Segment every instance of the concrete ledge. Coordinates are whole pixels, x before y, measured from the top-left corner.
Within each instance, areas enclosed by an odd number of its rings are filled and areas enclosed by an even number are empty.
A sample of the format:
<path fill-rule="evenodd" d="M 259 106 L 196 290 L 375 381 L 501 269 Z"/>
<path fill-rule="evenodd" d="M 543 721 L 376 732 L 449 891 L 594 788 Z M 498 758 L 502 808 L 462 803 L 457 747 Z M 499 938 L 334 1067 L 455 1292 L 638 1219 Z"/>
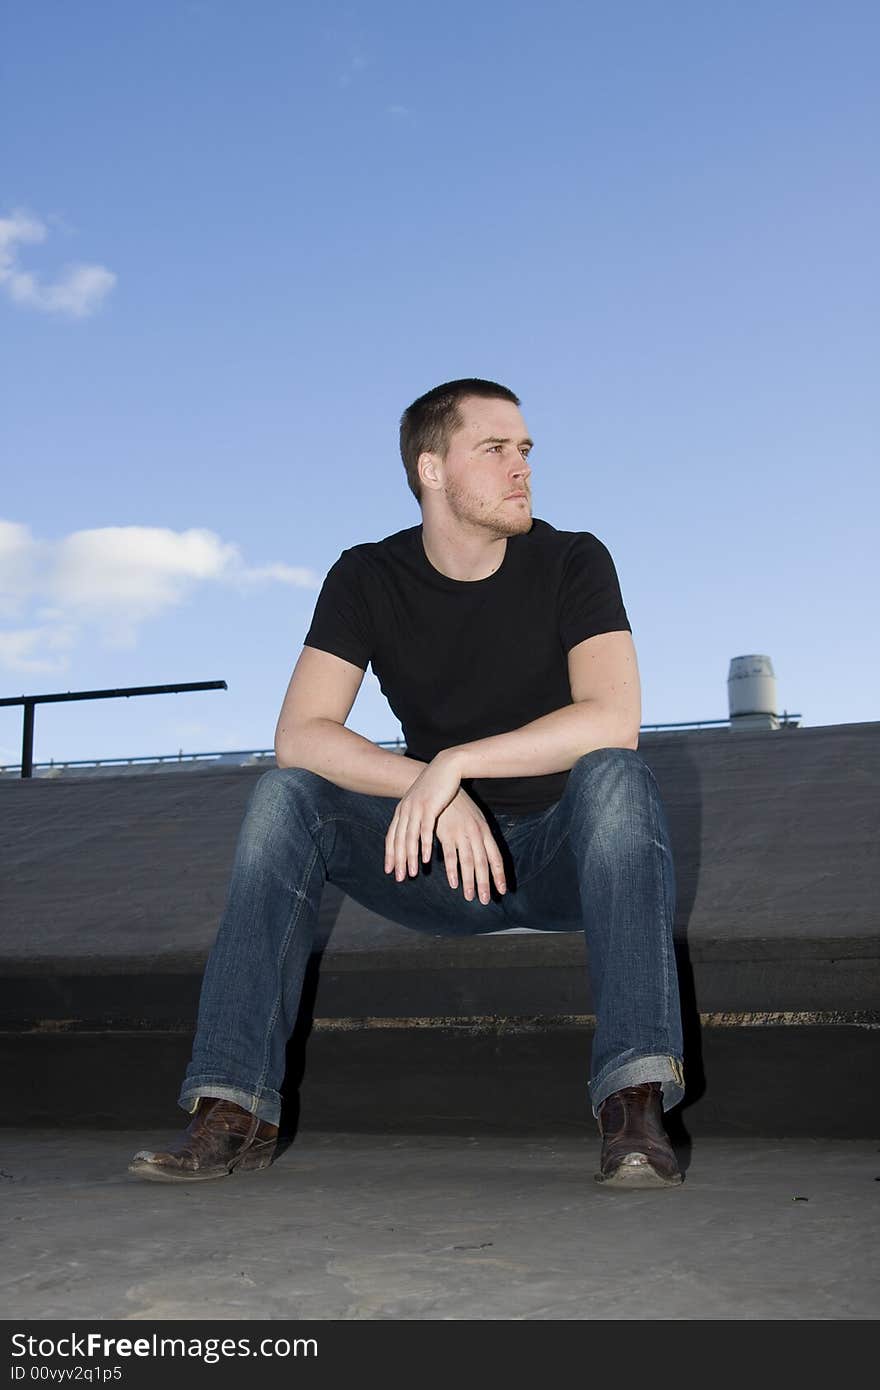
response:
<path fill-rule="evenodd" d="M 704 943 L 865 941 L 876 952 L 880 931 L 875 809 L 880 801 L 880 723 L 730 734 L 727 730 L 643 736 L 639 751 L 657 778 L 669 818 L 678 887 L 676 932 L 697 961 Z M 205 959 L 216 931 L 241 817 L 261 770 L 245 768 L 99 779 L 0 782 L 0 961 L 83 961 L 83 969 L 116 956 L 122 974 L 150 968 L 173 971 Z M 356 955 L 391 949 L 422 954 L 436 945 L 370 914 L 329 887 L 322 910 L 322 947 Z"/>
<path fill-rule="evenodd" d="M 316 1016 L 321 1018 L 411 1016 L 582 1014 L 594 1010 L 584 947 L 580 935 L 545 936 L 536 934 L 449 942 L 449 938 L 417 941 L 411 948 L 353 952 L 328 950 L 312 959 L 317 975 Z M 880 951 L 874 943 L 861 940 L 756 941 L 703 943 L 697 952 L 679 942 L 678 965 L 684 1006 L 691 999 L 701 1012 L 853 1012 L 880 1008 Z M 41 959 L 0 961 L 0 979 L 7 983 L 0 999 L 0 1029 L 28 1029 L 60 1022 L 70 1027 L 190 1029 L 195 1025 L 204 961 L 192 960 L 187 970 L 157 970 L 155 961 L 120 962 L 119 958 L 70 961 Z"/>

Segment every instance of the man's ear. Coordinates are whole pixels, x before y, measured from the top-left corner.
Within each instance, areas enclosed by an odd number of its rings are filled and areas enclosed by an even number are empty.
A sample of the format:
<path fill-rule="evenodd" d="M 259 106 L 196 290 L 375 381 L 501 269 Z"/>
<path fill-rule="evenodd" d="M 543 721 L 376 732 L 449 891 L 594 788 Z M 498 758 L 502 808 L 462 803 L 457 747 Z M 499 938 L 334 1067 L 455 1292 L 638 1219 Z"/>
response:
<path fill-rule="evenodd" d="M 438 490 L 442 485 L 442 479 L 439 469 L 440 461 L 438 455 L 430 452 L 423 452 L 418 458 L 418 471 L 420 480 L 424 486 L 432 490 Z"/>

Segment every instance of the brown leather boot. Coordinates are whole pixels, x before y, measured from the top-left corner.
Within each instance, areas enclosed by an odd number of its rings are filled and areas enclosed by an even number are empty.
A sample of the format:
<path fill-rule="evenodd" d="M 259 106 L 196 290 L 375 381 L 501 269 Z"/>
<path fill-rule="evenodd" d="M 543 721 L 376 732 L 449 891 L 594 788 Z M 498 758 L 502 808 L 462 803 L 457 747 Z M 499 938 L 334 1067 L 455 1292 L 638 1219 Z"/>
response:
<path fill-rule="evenodd" d="M 599 1126 L 602 1137 L 601 1170 L 595 1177 L 596 1181 L 619 1188 L 651 1188 L 681 1185 L 683 1178 L 662 1121 L 662 1091 L 660 1082 L 648 1082 L 624 1088 L 611 1094 L 599 1107 Z"/>
<path fill-rule="evenodd" d="M 194 1117 L 184 1134 L 182 1144 L 174 1150 L 157 1152 L 142 1150 L 135 1154 L 127 1170 L 137 1177 L 159 1181 L 200 1181 L 228 1175 L 233 1172 L 267 1168 L 273 1160 L 279 1127 L 264 1121 L 230 1101 L 211 1097 L 200 1097 Z"/>

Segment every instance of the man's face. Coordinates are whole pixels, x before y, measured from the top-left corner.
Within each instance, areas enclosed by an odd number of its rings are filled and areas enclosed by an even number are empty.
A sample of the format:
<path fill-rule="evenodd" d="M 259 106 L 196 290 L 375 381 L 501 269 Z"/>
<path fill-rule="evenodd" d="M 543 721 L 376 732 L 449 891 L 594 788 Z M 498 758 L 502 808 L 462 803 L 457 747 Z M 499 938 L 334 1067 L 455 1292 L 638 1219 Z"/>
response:
<path fill-rule="evenodd" d="M 484 529 L 499 537 L 529 532 L 532 524 L 529 455 L 532 445 L 524 420 L 517 406 L 506 400 L 469 397 L 458 403 L 462 424 L 452 435 L 446 457 L 437 468 L 443 482 L 441 493 L 451 514 L 457 521 Z"/>

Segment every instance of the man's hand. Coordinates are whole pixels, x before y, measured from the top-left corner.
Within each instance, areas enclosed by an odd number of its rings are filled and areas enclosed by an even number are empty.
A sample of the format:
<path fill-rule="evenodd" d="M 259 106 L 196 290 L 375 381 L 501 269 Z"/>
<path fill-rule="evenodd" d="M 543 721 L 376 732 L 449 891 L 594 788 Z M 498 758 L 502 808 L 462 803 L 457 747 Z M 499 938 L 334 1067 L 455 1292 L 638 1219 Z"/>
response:
<path fill-rule="evenodd" d="M 447 875 L 451 888 L 458 888 L 457 865 L 461 867 L 461 878 L 465 898 L 469 901 L 474 898 L 474 881 L 482 903 L 488 903 L 490 898 L 490 872 L 500 893 L 506 893 L 505 871 L 502 858 L 482 811 L 462 787 L 457 795 L 438 819 L 436 829 L 437 837 L 443 849 Z"/>
<path fill-rule="evenodd" d="M 385 872 L 395 871 L 396 881 L 404 881 L 407 871 L 414 876 L 418 871 L 419 846 L 425 863 L 430 862 L 435 824 L 438 839 L 443 847 L 445 864 L 450 887 L 457 888 L 459 864 L 465 897 L 470 901 L 474 895 L 474 881 L 482 903 L 489 902 L 489 869 L 500 892 L 506 891 L 502 858 L 484 816 L 474 801 L 460 786 L 460 775 L 454 753 L 450 750 L 438 754 L 413 783 L 398 805 L 386 836 Z"/>

